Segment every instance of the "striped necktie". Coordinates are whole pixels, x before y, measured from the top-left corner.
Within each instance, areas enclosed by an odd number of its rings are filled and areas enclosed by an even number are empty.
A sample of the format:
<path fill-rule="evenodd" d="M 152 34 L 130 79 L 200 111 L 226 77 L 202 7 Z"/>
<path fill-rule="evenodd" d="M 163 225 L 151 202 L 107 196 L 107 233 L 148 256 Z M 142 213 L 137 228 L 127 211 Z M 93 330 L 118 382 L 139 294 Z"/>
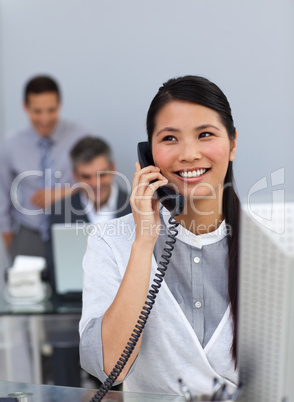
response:
<path fill-rule="evenodd" d="M 52 164 L 53 166 L 52 159 L 52 139 L 44 137 L 40 139 L 39 144 L 41 152 L 41 169 L 43 173 L 41 177 L 41 187 L 47 189 L 52 188 L 54 184 L 53 179 L 54 178 L 53 173 Z M 49 217 L 46 213 L 46 208 L 44 208 L 44 213 L 42 216 L 42 220 L 40 225 L 40 229 L 41 237 L 43 241 L 47 241 L 49 238 Z"/>

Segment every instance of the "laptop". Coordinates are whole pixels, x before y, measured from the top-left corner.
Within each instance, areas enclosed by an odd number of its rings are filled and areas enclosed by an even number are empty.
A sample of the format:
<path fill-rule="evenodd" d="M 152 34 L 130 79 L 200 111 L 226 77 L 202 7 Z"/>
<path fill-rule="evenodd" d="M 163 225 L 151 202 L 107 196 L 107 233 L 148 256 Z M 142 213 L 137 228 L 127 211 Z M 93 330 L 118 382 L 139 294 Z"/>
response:
<path fill-rule="evenodd" d="M 57 295 L 58 295 L 66 299 L 81 299 L 83 283 L 83 275 L 82 262 L 86 251 L 87 245 L 88 233 L 86 225 L 82 229 L 73 224 L 69 226 L 65 226 L 65 224 L 53 224 L 51 228 L 52 234 L 52 239 L 53 257 L 55 273 L 55 287 Z"/>

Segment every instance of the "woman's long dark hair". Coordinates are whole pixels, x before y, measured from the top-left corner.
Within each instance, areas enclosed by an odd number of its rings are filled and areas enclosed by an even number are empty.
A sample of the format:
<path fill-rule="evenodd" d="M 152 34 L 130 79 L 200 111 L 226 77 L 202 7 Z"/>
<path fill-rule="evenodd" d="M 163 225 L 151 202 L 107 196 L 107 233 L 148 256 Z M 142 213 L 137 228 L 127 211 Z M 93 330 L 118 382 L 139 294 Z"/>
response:
<path fill-rule="evenodd" d="M 202 77 L 196 76 L 185 76 L 167 81 L 159 90 L 157 94 L 152 101 L 148 112 L 146 124 L 147 128 L 148 140 L 151 148 L 152 137 L 156 123 L 157 116 L 163 106 L 172 101 L 185 101 L 201 105 L 207 107 L 216 111 L 227 131 L 230 141 L 235 140 L 235 129 L 229 102 L 220 88 L 210 81 Z M 228 270 L 228 291 L 233 319 L 234 325 L 233 332 L 232 355 L 236 362 L 237 354 L 237 337 L 238 293 L 238 257 L 239 253 L 238 248 L 239 243 L 238 239 L 239 215 L 240 203 L 234 188 L 233 166 L 230 160 L 224 182 L 223 201 L 223 214 L 228 228 L 230 228 L 228 236 L 228 259 L 229 263 Z"/>

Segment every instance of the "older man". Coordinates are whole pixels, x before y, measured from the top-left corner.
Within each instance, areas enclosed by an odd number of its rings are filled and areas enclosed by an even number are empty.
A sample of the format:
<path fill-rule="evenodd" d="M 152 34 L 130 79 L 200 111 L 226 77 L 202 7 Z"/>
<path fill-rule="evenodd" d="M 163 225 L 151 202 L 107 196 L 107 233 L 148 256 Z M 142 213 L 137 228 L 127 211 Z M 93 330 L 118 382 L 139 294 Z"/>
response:
<path fill-rule="evenodd" d="M 96 137 L 87 136 L 79 141 L 73 148 L 70 153 L 72 164 L 73 176 L 76 183 L 72 188 L 72 194 L 56 204 L 52 211 L 50 219 L 50 223 L 74 223 L 78 222 L 97 223 L 114 218 L 119 217 L 131 212 L 127 192 L 119 186 L 114 179 L 117 173 L 115 164 L 110 147 L 104 140 Z"/>

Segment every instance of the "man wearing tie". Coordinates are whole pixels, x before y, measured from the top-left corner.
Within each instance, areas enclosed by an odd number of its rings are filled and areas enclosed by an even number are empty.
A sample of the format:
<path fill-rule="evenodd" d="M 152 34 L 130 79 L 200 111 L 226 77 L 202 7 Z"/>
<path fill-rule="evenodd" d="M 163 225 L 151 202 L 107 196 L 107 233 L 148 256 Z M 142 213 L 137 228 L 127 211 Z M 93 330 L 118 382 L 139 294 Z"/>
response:
<path fill-rule="evenodd" d="M 16 131 L 13 135 L 8 137 L 1 146 L 0 155 L 0 229 L 5 246 L 12 260 L 19 254 L 24 255 L 45 256 L 45 245 L 48 238 L 50 206 L 57 200 L 63 198 L 73 181 L 69 156 L 69 151 L 77 141 L 86 134 L 86 130 L 76 124 L 59 119 L 61 103 L 61 97 L 58 85 L 50 76 L 38 76 L 33 78 L 26 84 L 24 92 L 24 108 L 30 123 L 26 128 Z"/>

